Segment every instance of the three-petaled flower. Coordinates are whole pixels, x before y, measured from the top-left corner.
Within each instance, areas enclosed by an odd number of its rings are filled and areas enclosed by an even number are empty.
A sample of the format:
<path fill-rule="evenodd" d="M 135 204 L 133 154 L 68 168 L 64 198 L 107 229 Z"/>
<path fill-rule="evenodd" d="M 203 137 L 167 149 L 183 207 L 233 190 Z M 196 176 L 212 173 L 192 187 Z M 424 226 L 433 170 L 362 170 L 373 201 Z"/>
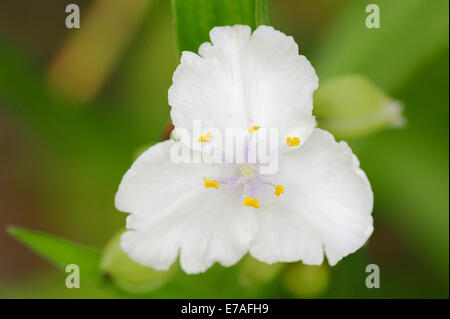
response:
<path fill-rule="evenodd" d="M 131 213 L 127 218 L 127 231 L 121 237 L 121 247 L 134 261 L 164 271 L 180 256 L 180 265 L 186 273 L 201 273 L 217 262 L 225 266 L 233 265 L 248 252 L 255 258 L 266 263 L 302 261 L 306 264 L 317 265 L 322 263 L 326 254 L 330 266 L 358 249 L 367 241 L 373 230 L 372 212 L 373 194 L 369 182 L 356 157 L 345 142 L 336 142 L 331 134 L 316 127 L 316 121 L 312 114 L 314 90 L 318 87 L 318 77 L 308 60 L 298 53 L 298 47 L 293 38 L 266 26 L 260 26 L 252 34 L 249 27 L 237 25 L 232 27 L 216 27 L 210 31 L 211 42 L 200 45 L 199 53 L 183 52 L 180 64 L 175 72 L 169 94 L 172 120 L 175 128 L 185 128 L 192 133 L 194 121 L 199 121 L 222 132 L 227 128 L 239 128 L 247 130 L 249 135 L 257 134 L 261 128 L 278 128 L 280 146 L 278 155 L 279 169 L 273 174 L 260 174 L 257 163 L 237 163 L 224 165 L 200 163 L 174 163 L 170 158 L 170 151 L 174 144 L 186 142 L 169 140 L 151 147 L 136 160 L 123 178 L 116 196 L 116 206 L 119 210 Z M 212 137 L 210 131 L 194 138 L 198 144 L 207 143 Z M 193 148 L 189 152 L 199 152 Z"/>

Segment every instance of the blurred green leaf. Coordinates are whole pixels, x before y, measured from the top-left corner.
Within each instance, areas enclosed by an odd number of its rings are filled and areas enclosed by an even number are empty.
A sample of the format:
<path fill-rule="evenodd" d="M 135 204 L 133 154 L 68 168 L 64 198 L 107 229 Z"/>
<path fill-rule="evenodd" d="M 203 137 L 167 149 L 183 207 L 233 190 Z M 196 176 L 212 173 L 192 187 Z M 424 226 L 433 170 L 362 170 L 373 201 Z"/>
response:
<path fill-rule="evenodd" d="M 101 256 L 100 252 L 92 248 L 75 243 L 59 237 L 42 232 L 29 230 L 15 226 L 9 226 L 8 231 L 11 235 L 24 244 L 36 253 L 56 266 L 64 272 L 67 265 L 72 264 L 78 265 L 80 270 L 80 280 L 84 279 L 93 284 L 103 292 L 106 297 L 134 297 L 117 288 L 109 278 L 105 276 L 100 268 Z"/>
<path fill-rule="evenodd" d="M 179 50 L 181 52 L 186 50 L 196 52 L 201 44 L 209 40 L 209 32 L 214 26 L 234 25 L 239 24 L 248 25 L 253 29 L 261 24 L 269 24 L 269 17 L 267 5 L 267 0 L 217 0 L 213 1 L 205 0 L 172 0 L 173 10 L 175 20 L 176 34 Z"/>
<path fill-rule="evenodd" d="M 124 268 L 123 263 L 117 267 L 112 267 L 111 261 L 123 260 L 125 254 L 117 256 L 117 251 L 111 251 L 111 247 L 106 249 L 102 267 L 100 267 L 102 255 L 98 251 L 58 237 L 41 232 L 24 229 L 16 226 L 12 226 L 7 229 L 9 233 L 39 255 L 54 264 L 63 271 L 68 264 L 77 264 L 80 268 L 81 278 L 85 278 L 104 291 L 106 295 L 118 297 L 133 298 L 193 298 L 222 297 L 240 294 L 245 297 L 245 292 L 236 290 L 238 283 L 238 274 L 237 267 L 225 268 L 217 265 L 204 274 L 196 275 L 188 275 L 181 271 L 176 271 L 176 278 L 164 287 L 157 290 L 143 293 L 146 289 L 135 289 L 138 287 L 133 279 L 119 282 L 120 291 L 117 287 L 117 280 L 114 284 L 108 276 L 121 274 L 125 271 L 139 270 L 141 275 L 143 270 L 152 272 L 151 269 L 135 264 L 128 269 Z M 148 280 L 155 272 L 146 275 Z M 175 265 L 171 272 L 178 269 Z M 218 285 L 222 289 L 215 289 Z M 123 288 L 127 288 L 127 294 Z M 129 263 L 125 267 L 129 267 Z"/>
<path fill-rule="evenodd" d="M 80 273 L 82 273 L 82 278 L 85 278 L 94 283 L 100 283 L 101 277 L 99 266 L 101 256 L 99 252 L 91 248 L 77 244 L 55 236 L 41 232 L 29 230 L 14 226 L 10 226 L 7 231 L 14 237 L 20 241 L 39 255 L 57 266 L 64 271 L 67 265 L 72 264 L 77 264 L 80 268 Z"/>

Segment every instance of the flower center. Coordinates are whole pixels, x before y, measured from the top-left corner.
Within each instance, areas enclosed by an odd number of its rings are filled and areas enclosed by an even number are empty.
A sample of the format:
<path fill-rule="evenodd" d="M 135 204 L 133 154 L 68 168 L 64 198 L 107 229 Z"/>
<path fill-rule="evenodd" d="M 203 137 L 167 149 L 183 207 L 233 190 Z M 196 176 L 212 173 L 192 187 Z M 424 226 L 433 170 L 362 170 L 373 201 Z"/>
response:
<path fill-rule="evenodd" d="M 256 209 L 266 202 L 268 197 L 278 197 L 284 193 L 284 187 L 281 185 L 272 183 L 268 179 L 268 175 L 263 175 L 259 174 L 259 169 L 258 164 L 242 163 L 244 164 L 229 164 L 232 168 L 231 173 L 228 171 L 229 176 L 222 178 L 203 177 L 204 184 L 205 188 L 213 188 L 217 190 L 221 188 L 237 192 L 241 196 L 244 206 L 252 207 Z M 288 147 L 297 147 L 300 143 L 300 138 L 295 136 L 286 138 L 286 143 Z M 210 132 L 208 132 L 198 138 L 199 142 L 205 143 L 209 142 L 212 136 Z M 260 126 L 251 126 L 248 130 L 248 134 L 251 135 L 260 129 Z"/>
<path fill-rule="evenodd" d="M 242 199 L 245 206 L 256 208 L 260 208 L 261 201 L 266 202 L 268 197 L 279 196 L 284 192 L 284 187 L 281 185 L 276 185 L 267 180 L 265 176 L 258 173 L 258 169 L 255 165 L 245 164 L 238 165 L 234 163 L 231 176 L 220 178 L 203 177 L 205 188 L 213 188 L 218 190 L 220 188 L 237 192 Z"/>
<path fill-rule="evenodd" d="M 255 169 L 253 167 L 249 166 L 243 166 L 241 167 L 240 168 L 240 172 L 243 177 L 248 177 L 248 178 L 252 177 L 255 173 Z"/>

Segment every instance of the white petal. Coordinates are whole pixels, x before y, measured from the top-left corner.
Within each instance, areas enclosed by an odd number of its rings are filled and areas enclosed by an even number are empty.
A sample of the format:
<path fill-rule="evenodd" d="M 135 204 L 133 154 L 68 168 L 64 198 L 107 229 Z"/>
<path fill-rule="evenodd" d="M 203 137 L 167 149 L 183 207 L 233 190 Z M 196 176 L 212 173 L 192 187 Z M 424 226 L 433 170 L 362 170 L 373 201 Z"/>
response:
<path fill-rule="evenodd" d="M 316 128 L 306 143 L 296 151 L 285 153 L 280 157 L 280 171 L 273 179 L 284 187 L 284 193 L 278 198 L 273 206 L 259 215 L 259 228 L 250 248 L 250 252 L 255 258 L 268 263 L 283 261 L 289 262 L 302 260 L 306 264 L 322 264 L 324 252 L 330 265 L 334 265 L 345 256 L 356 251 L 366 242 L 373 230 L 373 222 L 371 214 L 373 206 L 373 194 L 368 180 L 364 172 L 360 169 L 358 160 L 345 142 L 337 143 L 331 134 Z"/>
<path fill-rule="evenodd" d="M 123 234 L 121 240 L 121 247 L 135 261 L 158 270 L 167 270 L 176 259 L 179 251 L 181 267 L 188 273 L 196 273 L 203 272 L 217 261 L 226 267 L 235 263 L 248 251 L 249 243 L 256 231 L 256 217 L 254 212 L 240 204 L 239 200 L 230 200 L 230 194 L 220 189 L 205 189 L 202 178 L 212 172 L 205 164 L 175 164 L 170 161 L 169 151 L 176 142 L 166 141 L 153 146 L 138 158 L 123 178 L 116 196 L 116 206 L 119 210 L 132 213 L 127 218 L 128 231 Z"/>
<path fill-rule="evenodd" d="M 210 35 L 212 43 L 204 43 L 199 50 L 199 55 L 191 52 L 183 52 L 181 63 L 173 75 L 173 83 L 169 91 L 169 103 L 172 107 L 171 114 L 172 120 L 176 128 L 186 128 L 192 132 L 193 120 L 201 121 L 203 129 L 216 128 L 220 130 L 227 128 L 247 128 L 253 125 L 269 128 L 279 128 L 280 141 L 285 141 L 288 136 L 298 136 L 304 143 L 315 126 L 315 119 L 312 115 L 312 105 L 313 93 L 318 85 L 318 79 L 312 66 L 306 58 L 298 54 L 298 46 L 292 38 L 267 26 L 260 26 L 252 35 L 249 27 L 237 25 L 232 27 L 217 27 L 211 30 Z"/>

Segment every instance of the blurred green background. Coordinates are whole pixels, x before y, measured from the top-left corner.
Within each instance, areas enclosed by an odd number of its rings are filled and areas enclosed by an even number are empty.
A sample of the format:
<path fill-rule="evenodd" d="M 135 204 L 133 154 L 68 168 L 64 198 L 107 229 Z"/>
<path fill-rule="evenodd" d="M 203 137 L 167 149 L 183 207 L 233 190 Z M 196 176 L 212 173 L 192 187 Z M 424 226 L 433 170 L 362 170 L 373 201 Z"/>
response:
<path fill-rule="evenodd" d="M 81 289 L 66 289 L 65 274 L 44 261 L 6 233 L 7 226 L 13 224 L 45 231 L 99 249 L 124 225 L 125 215 L 115 210 L 113 199 L 120 180 L 141 148 L 167 137 L 170 123 L 167 93 L 178 58 L 170 2 L 166 0 L 129 0 L 65 1 L 60 0 L 14 1 L 0 0 L 0 298 L 96 298 L 118 297 L 82 279 Z M 321 82 L 346 74 L 361 74 L 372 80 L 391 97 L 402 102 L 408 123 L 405 128 L 384 130 L 348 141 L 357 155 L 372 184 L 375 197 L 375 230 L 367 245 L 333 267 L 310 267 L 294 264 L 265 267 L 248 258 L 230 269 L 216 266 L 203 275 L 187 276 L 175 268 L 175 274 L 164 286 L 152 291 L 147 297 L 255 297 L 396 298 L 448 298 L 449 270 L 449 53 L 448 39 L 449 3 L 445 0 L 336 1 L 330 0 L 269 0 L 272 26 L 296 38 L 302 52 L 314 65 Z M 70 3 L 79 4 L 81 11 L 81 28 L 69 30 L 65 26 L 65 6 Z M 365 285 L 365 266 L 372 263 L 380 265 L 380 289 L 367 289 Z M 365 6 L 374 2 L 380 6 L 381 29 L 367 29 Z"/>

